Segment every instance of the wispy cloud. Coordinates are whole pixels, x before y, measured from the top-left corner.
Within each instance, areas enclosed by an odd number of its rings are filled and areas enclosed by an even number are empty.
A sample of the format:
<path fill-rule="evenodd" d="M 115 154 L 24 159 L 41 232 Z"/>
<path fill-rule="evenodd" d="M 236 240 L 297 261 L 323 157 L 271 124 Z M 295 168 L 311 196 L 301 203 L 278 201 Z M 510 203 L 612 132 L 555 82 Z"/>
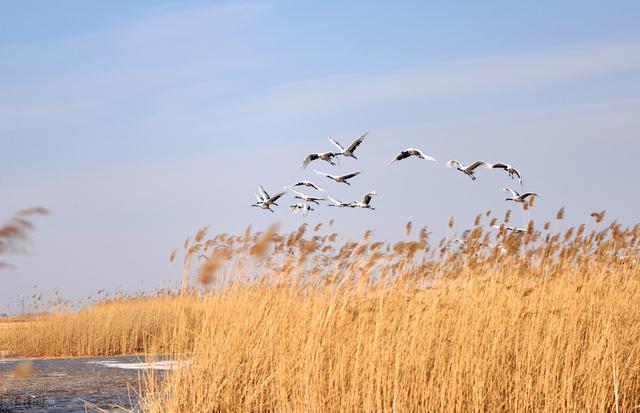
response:
<path fill-rule="evenodd" d="M 60 126 L 78 121 L 84 123 L 89 119 L 100 119 L 106 114 L 133 102 L 135 110 L 154 110 L 155 97 L 166 92 L 200 83 L 207 83 L 208 91 L 214 95 L 218 83 L 210 80 L 255 66 L 258 57 L 245 53 L 244 44 L 238 33 L 265 10 L 265 6 L 249 4 L 192 9 L 160 9 L 123 24 L 98 32 L 25 44 L 7 45 L 0 47 L 0 133 L 4 132 Z"/>
<path fill-rule="evenodd" d="M 626 42 L 559 48 L 532 52 L 449 61 L 385 73 L 360 73 L 313 79 L 281 85 L 256 95 L 247 107 L 247 112 L 271 119 L 289 118 L 326 113 L 338 113 L 350 108 L 392 104 L 405 101 L 476 96 L 526 90 L 534 88 L 548 88 L 563 83 L 582 81 L 598 77 L 640 70 L 640 42 Z"/>
<path fill-rule="evenodd" d="M 267 80 L 244 82 L 243 72 L 250 78 L 260 73 L 267 55 L 256 50 L 241 34 L 252 22 L 264 15 L 265 5 L 242 5 L 192 9 L 162 9 L 108 30 L 74 38 L 0 48 L 0 74 L 6 74 L 0 82 L 0 133 L 28 129 L 54 127 L 80 121 L 105 121 L 105 114 L 116 112 L 130 104 L 137 115 L 135 124 L 158 131 L 173 131 L 186 123 L 209 134 L 215 131 L 204 124 L 215 123 L 217 130 L 230 130 L 251 124 L 257 127 L 292 120 L 333 115 L 344 112 L 430 101 L 509 93 L 537 89 L 542 90 L 604 76 L 640 71 L 640 42 L 634 41 L 569 46 L 519 53 L 454 60 L 384 72 L 344 73 L 334 76 L 293 79 L 288 83 L 276 84 Z M 32 66 L 30 73 L 19 74 L 19 67 Z"/>

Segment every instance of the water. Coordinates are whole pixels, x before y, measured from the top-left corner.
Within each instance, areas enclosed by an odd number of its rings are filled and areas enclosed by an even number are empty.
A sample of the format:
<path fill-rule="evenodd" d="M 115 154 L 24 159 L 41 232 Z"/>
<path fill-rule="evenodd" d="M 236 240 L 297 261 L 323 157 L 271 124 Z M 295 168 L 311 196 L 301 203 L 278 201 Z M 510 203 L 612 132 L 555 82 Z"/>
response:
<path fill-rule="evenodd" d="M 139 388 L 139 380 L 143 377 L 145 369 L 165 370 L 176 366 L 169 361 L 161 361 L 157 363 L 145 364 L 140 356 L 117 356 L 109 357 L 43 359 L 0 359 L 0 413 L 13 412 L 29 412 L 38 413 L 51 412 L 122 411 L 118 406 L 122 406 L 129 410 L 137 411 L 137 392 Z M 19 379 L 10 377 L 9 372 L 17 365 L 26 362 L 31 363 L 34 371 L 32 376 Z"/>

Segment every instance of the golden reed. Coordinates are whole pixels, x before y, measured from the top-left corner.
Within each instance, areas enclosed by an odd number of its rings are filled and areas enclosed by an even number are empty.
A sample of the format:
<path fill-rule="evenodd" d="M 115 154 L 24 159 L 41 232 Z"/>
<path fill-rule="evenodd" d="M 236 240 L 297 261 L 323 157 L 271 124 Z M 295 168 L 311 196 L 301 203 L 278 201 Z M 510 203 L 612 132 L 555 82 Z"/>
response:
<path fill-rule="evenodd" d="M 506 227 L 506 222 L 490 233 L 485 228 L 496 223 L 490 212 L 476 217 L 474 228 L 464 232 L 457 245 L 446 239 L 433 243 L 426 228 L 417 231 L 415 238 L 391 244 L 373 240 L 369 231 L 359 240 L 338 243 L 336 233 L 309 232 L 306 225 L 289 234 L 278 234 L 276 225 L 263 233 L 220 234 L 208 239 L 202 230 L 184 244 L 184 288 L 179 292 L 99 301 L 77 312 L 53 314 L 14 328 L 5 328 L 0 347 L 30 355 L 168 353 L 188 362 L 161 378 L 150 372 L 144 379 L 142 410 L 151 412 L 284 411 L 336 412 L 351 411 L 631 411 L 640 408 L 640 263 L 640 225 L 626 229 L 615 221 L 605 226 L 603 210 L 590 223 L 555 234 L 536 228 L 533 222 L 521 229 Z M 406 235 L 411 236 L 412 225 L 406 225 Z M 564 218 L 563 209 L 555 218 Z"/>

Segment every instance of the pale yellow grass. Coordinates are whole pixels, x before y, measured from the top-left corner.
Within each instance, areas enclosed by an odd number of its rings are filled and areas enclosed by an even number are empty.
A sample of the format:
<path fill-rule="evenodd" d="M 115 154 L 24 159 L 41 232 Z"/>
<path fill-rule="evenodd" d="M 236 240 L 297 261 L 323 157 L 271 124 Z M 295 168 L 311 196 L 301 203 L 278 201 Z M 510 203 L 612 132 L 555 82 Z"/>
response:
<path fill-rule="evenodd" d="M 355 412 L 382 411 L 630 411 L 640 406 L 640 327 L 638 246 L 640 226 L 623 229 L 615 222 L 605 229 L 587 232 L 584 225 L 563 234 L 541 234 L 531 222 L 525 234 L 509 233 L 503 226 L 493 247 L 476 217 L 476 227 L 466 235 L 464 248 L 452 251 L 447 242 L 440 242 L 437 249 L 430 248 L 426 230 L 419 231 L 419 240 L 386 245 L 369 241 L 369 231 L 358 243 L 345 243 L 333 256 L 335 235 L 303 238 L 305 227 L 286 237 L 274 237 L 274 255 L 269 256 L 253 282 L 237 282 L 245 278 L 246 267 L 233 261 L 231 278 L 237 281 L 214 295 L 206 295 L 202 327 L 195 332 L 195 340 L 177 356 L 189 359 L 189 367 L 171 372 L 161 384 L 152 374 L 147 379 L 145 410 L 153 412 L 228 411 Z M 221 237 L 220 242 L 240 253 L 251 251 L 245 238 Z"/>
<path fill-rule="evenodd" d="M 181 339 L 189 338 L 187 332 L 197 323 L 199 298 L 182 296 L 179 300 L 175 296 L 165 295 L 155 297 L 122 299 L 93 304 L 79 311 L 61 312 L 46 316 L 35 317 L 32 321 L 15 323 L 0 323 L 0 349 L 7 350 L 16 355 L 39 357 L 74 356 L 136 354 L 141 353 L 153 343 L 170 343 L 178 330 Z"/>
<path fill-rule="evenodd" d="M 465 234 L 463 247 L 454 247 L 445 240 L 432 247 L 427 230 L 419 231 L 417 240 L 387 244 L 373 241 L 368 231 L 360 241 L 336 244 L 337 234 L 307 234 L 306 226 L 288 235 L 278 235 L 272 228 L 264 234 L 220 235 L 208 240 L 196 234 L 193 245 L 186 241 L 182 293 L 97 303 L 79 312 L 52 315 L 3 337 L 0 344 L 11 350 L 44 355 L 74 354 L 169 353 L 187 363 L 161 379 L 151 372 L 145 378 L 143 411 L 151 412 L 284 411 L 298 412 L 439 411 L 633 411 L 640 406 L 640 266 L 638 262 L 640 226 L 623 229 L 618 223 L 590 230 L 584 225 L 559 234 L 540 233 L 531 222 L 525 232 L 517 233 L 500 228 L 497 237 L 484 232 L 480 216 L 473 230 Z M 193 257 L 198 257 L 198 265 L 192 270 Z M 192 280 L 199 279 L 204 285 L 197 287 Z"/>
<path fill-rule="evenodd" d="M 358 288 L 351 285 L 339 289 L 327 288 L 262 287 L 233 289 L 209 300 L 192 350 L 183 354 L 190 359 L 190 367 L 173 372 L 159 389 L 149 379 L 150 411 L 165 412 L 218 411 L 354 411 L 613 411 L 629 411 L 640 404 L 640 282 L 636 274 L 588 278 L 576 273 L 545 281 L 522 279 L 503 271 L 476 278 L 456 280 L 430 289 L 418 288 L 401 282 L 385 287 Z"/>

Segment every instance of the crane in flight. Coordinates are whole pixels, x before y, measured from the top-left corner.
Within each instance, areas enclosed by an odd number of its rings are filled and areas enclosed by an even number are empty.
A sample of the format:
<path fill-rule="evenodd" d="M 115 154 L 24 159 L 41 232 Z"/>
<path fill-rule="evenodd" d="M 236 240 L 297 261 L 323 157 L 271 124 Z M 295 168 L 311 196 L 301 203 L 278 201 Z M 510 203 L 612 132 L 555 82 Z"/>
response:
<path fill-rule="evenodd" d="M 326 177 L 339 183 L 344 183 L 348 185 L 352 185 L 347 181 L 362 173 L 362 171 L 358 171 L 338 176 L 329 174 L 315 170 L 313 171 L 318 174 Z"/>
<path fill-rule="evenodd" d="M 317 160 L 321 160 L 325 161 L 334 166 L 337 164 L 333 160 L 337 156 L 334 152 L 328 151 L 330 152 L 311 153 L 303 160 L 301 164 L 301 168 L 304 169 L 313 161 Z"/>
<path fill-rule="evenodd" d="M 376 191 L 371 191 L 364 195 L 362 201 L 355 201 L 352 203 L 353 207 L 358 208 L 369 209 L 374 210 L 376 209 L 372 207 L 370 203 L 373 197 L 377 195 Z"/>
<path fill-rule="evenodd" d="M 330 142 L 336 146 L 340 151 L 335 155 L 341 155 L 345 157 L 350 157 L 358 160 L 354 153 L 357 148 L 362 144 L 369 132 L 365 132 L 355 139 L 349 146 L 345 148 L 339 143 L 331 137 L 328 138 Z"/>
<path fill-rule="evenodd" d="M 289 190 L 295 194 L 294 198 L 302 200 L 302 201 L 315 203 L 317 205 L 321 205 L 316 201 L 322 201 L 326 199 L 322 198 L 306 195 L 298 191 L 297 191 L 290 187 L 286 187 L 284 188 Z"/>
<path fill-rule="evenodd" d="M 503 192 L 507 192 L 511 194 L 511 198 L 507 198 L 504 200 L 509 201 L 513 201 L 517 203 L 524 203 L 528 197 L 539 197 L 540 195 L 536 193 L 530 192 L 526 192 L 521 194 L 508 187 L 504 187 L 506 188 L 503 188 Z"/>
<path fill-rule="evenodd" d="M 395 156 L 391 161 L 386 164 L 390 165 L 395 162 L 414 156 L 420 159 L 432 161 L 436 162 L 436 159 L 426 154 L 422 151 L 418 149 L 413 148 L 409 148 L 403 151 L 402 151 Z"/>
<path fill-rule="evenodd" d="M 447 167 L 451 168 L 455 166 L 457 170 L 462 172 L 468 176 L 474 181 L 477 179 L 474 174 L 476 169 L 480 167 L 487 169 L 492 167 L 492 164 L 484 161 L 477 161 L 468 166 L 464 166 L 457 160 L 451 160 L 447 162 Z"/>

